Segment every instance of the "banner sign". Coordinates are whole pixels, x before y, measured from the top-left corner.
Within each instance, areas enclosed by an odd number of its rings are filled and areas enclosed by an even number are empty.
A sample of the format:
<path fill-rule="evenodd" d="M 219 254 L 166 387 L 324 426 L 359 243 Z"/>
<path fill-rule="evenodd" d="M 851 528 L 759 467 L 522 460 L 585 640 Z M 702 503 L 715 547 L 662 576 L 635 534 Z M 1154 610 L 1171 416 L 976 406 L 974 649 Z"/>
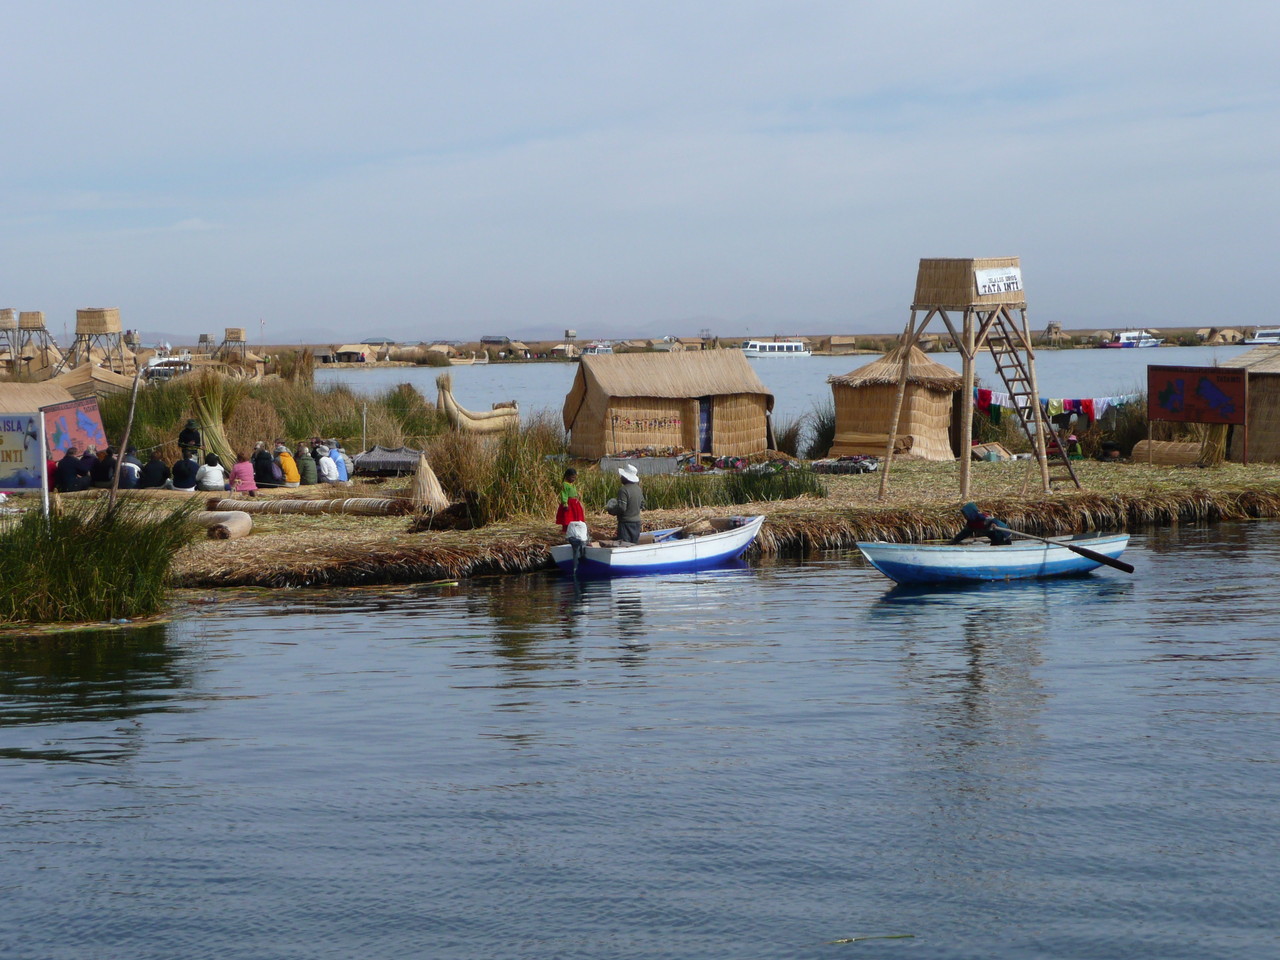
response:
<path fill-rule="evenodd" d="M 90 398 L 65 402 L 42 407 L 41 412 L 44 418 L 45 434 L 50 459 L 60 459 L 60 455 L 73 445 L 82 455 L 89 446 L 104 450 L 108 445 L 96 399 Z"/>
<path fill-rule="evenodd" d="M 978 295 L 982 296 L 996 294 L 1018 292 L 1023 289 L 1020 267 L 1011 266 L 991 269 L 975 269 L 974 273 Z"/>
<path fill-rule="evenodd" d="M 1148 419 L 1154 421 L 1189 422 L 1211 424 L 1245 424 L 1247 409 L 1247 372 L 1242 369 L 1215 367 L 1186 367 L 1153 365 L 1148 367 Z"/>
<path fill-rule="evenodd" d="M 46 467 L 39 440 L 38 412 L 26 413 L 12 413 L 0 415 L 0 492 L 32 492 L 42 490 L 42 480 Z"/>

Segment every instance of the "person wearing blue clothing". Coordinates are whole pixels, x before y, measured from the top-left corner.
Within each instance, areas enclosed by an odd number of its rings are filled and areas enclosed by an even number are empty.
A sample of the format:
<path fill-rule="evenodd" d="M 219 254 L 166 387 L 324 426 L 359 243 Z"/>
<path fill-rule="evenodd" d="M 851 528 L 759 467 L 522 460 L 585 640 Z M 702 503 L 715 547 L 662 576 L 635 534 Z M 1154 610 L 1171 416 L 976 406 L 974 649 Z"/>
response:
<path fill-rule="evenodd" d="M 348 481 L 349 477 L 345 459 L 336 440 L 331 440 L 329 444 L 329 457 L 334 461 L 337 471 L 339 481 L 344 483 Z"/>
<path fill-rule="evenodd" d="M 992 546 L 1008 545 L 1012 543 L 1012 537 L 1004 527 L 1004 521 L 980 510 L 974 503 L 970 502 L 962 506 L 962 513 L 966 521 L 965 527 L 948 542 L 952 545 L 957 545 L 969 538 L 987 537 Z"/>

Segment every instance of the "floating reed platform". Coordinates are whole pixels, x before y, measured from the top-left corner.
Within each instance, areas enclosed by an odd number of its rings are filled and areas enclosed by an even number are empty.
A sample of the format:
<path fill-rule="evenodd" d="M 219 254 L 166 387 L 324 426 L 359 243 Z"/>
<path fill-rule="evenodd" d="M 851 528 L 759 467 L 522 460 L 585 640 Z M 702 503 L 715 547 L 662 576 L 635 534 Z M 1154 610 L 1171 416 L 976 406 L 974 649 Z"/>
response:
<path fill-rule="evenodd" d="M 285 586 L 345 586 L 419 582 L 550 569 L 549 548 L 562 540 L 558 528 L 548 520 L 499 525 L 474 530 L 410 533 L 404 518 L 325 518 L 342 526 L 261 533 L 235 541 L 206 542 L 196 546 L 176 564 L 177 587 Z M 979 505 L 1021 531 L 1046 536 L 1089 530 L 1137 530 L 1154 526 L 1280 517 L 1280 483 L 1270 482 L 1257 489 L 1232 490 L 1191 489 L 1126 493 L 1079 493 L 1048 498 L 1015 496 L 980 499 Z M 850 506 L 826 500 L 810 499 L 715 509 L 653 512 L 645 514 L 645 529 L 680 526 L 700 517 L 764 512 L 769 517 L 753 549 L 754 555 L 805 555 L 824 550 L 852 548 L 857 540 L 919 541 L 952 537 L 960 528 L 959 503 L 953 500 L 912 505 Z M 593 534 L 611 536 L 613 522 L 601 513 L 590 516 Z M 379 523 L 378 529 L 365 529 L 361 523 Z"/>

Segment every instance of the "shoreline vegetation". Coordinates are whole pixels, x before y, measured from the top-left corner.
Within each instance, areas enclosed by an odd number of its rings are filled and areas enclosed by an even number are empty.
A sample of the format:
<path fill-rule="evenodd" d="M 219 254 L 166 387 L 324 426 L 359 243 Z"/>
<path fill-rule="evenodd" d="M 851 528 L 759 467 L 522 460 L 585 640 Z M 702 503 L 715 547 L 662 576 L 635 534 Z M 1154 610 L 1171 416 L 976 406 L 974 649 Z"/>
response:
<path fill-rule="evenodd" d="M 177 457 L 176 432 L 193 415 L 229 452 L 250 449 L 254 441 L 336 436 L 354 444 L 365 429 L 369 444 L 422 448 L 452 506 L 440 516 L 255 514 L 252 535 L 231 541 L 199 540 L 186 514 L 205 507 L 210 495 L 167 491 L 123 491 L 113 513 L 100 489 L 54 497 L 53 517 L 45 523 L 36 507 L 0 524 L 0 556 L 7 565 L 34 556 L 35 567 L 4 566 L 6 583 L 32 580 L 29 598 L 3 607 L 4 623 L 134 618 L 156 614 L 167 588 L 349 586 L 425 582 L 553 568 L 548 550 L 563 538 L 553 518 L 566 457 L 565 432 L 549 414 L 535 414 L 517 428 L 489 438 L 452 431 L 431 402 L 406 383 L 369 397 L 340 386 L 315 387 L 305 357 L 278 376 L 251 383 L 205 373 L 151 386 L 140 393 L 131 433 L 140 450 L 151 448 L 170 461 Z M 948 538 L 960 528 L 957 463 L 896 459 L 885 500 L 878 499 L 880 474 L 817 475 L 797 460 L 821 457 L 833 427 L 833 409 L 817 409 L 794 422 L 775 425 L 783 450 L 757 458 L 756 472 L 645 476 L 645 530 L 683 525 L 699 518 L 766 513 L 768 520 L 749 556 L 807 555 L 819 550 L 852 548 L 859 539 L 906 541 Z M 972 463 L 972 499 L 1019 530 L 1042 536 L 1089 530 L 1136 530 L 1159 525 L 1280 517 L 1280 464 L 1169 467 L 1085 459 L 1075 464 L 1084 489 L 1041 494 L 1035 460 Z M 259 497 L 324 499 L 409 497 L 413 477 L 262 491 Z M 602 509 L 619 481 L 585 462 L 579 466 L 579 484 L 593 536 L 612 537 L 613 521 Z M 1144 404 L 1135 404 L 1128 414 L 1080 435 L 1088 455 L 1104 441 L 1123 439 L 1126 450 L 1147 432 Z M 116 604 L 122 593 L 97 567 L 145 569 L 129 586 L 139 594 L 133 606 Z M 126 397 L 116 395 L 101 402 L 107 436 L 119 436 L 127 415 Z M 1016 452 L 1027 445 L 1005 424 L 975 423 L 978 440 L 998 440 Z M 71 548 L 87 540 L 99 541 L 91 573 Z M 135 527 L 122 543 L 110 537 L 128 529 L 125 521 L 154 525 L 156 533 Z M 79 589 L 96 602 L 85 605 L 65 595 Z M 154 564 L 146 552 L 164 554 L 164 563 Z"/>
<path fill-rule="evenodd" d="M 549 548 L 563 540 L 549 506 L 541 515 L 510 518 L 477 529 L 410 532 L 405 518 L 257 516 L 254 536 L 235 541 L 199 543 L 176 560 L 174 585 L 188 588 L 346 586 L 427 582 L 552 569 Z M 1138 530 L 1170 525 L 1280 517 L 1280 465 L 1169 468 L 1130 463 L 1079 463 L 1084 492 L 1040 494 L 1034 461 L 973 464 L 973 500 L 1017 529 L 1043 536 L 1086 530 Z M 711 507 L 650 510 L 644 513 L 644 529 L 678 526 L 702 517 L 765 513 L 768 518 L 749 556 L 806 556 L 822 550 L 849 549 L 860 539 L 915 541 L 951 537 L 961 525 L 955 463 L 897 463 L 886 500 L 877 500 L 878 474 L 823 477 L 828 496 Z M 595 504 L 587 504 L 587 519 L 593 535 L 612 536 L 612 520 Z"/>

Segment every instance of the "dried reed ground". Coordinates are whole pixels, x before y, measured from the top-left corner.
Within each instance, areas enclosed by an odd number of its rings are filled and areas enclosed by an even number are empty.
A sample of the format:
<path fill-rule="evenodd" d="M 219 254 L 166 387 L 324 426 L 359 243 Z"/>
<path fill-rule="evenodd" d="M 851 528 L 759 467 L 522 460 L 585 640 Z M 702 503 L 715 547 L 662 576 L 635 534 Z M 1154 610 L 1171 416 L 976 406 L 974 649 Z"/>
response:
<path fill-rule="evenodd" d="M 408 533 L 406 517 L 256 515 L 254 535 L 237 541 L 202 542 L 178 560 L 176 584 L 187 587 L 345 585 L 426 581 L 539 569 L 549 565 L 548 548 L 562 540 L 549 503 L 544 517 L 493 525 L 472 531 Z M 1251 466 L 1228 464 L 1210 469 L 1150 467 L 1144 464 L 1076 463 L 1084 491 L 1060 490 L 1047 497 L 1041 494 L 1036 464 L 1020 460 L 1012 463 L 973 463 L 971 498 L 1020 529 L 1043 535 L 1091 529 L 1131 529 L 1153 524 L 1280 516 L 1280 463 Z M 858 539 L 922 540 L 949 536 L 960 528 L 957 471 L 955 463 L 895 462 L 887 499 L 878 500 L 879 474 L 828 477 L 830 496 L 716 509 L 646 512 L 645 529 L 678 526 L 700 516 L 764 513 L 769 517 L 757 545 L 762 554 L 801 553 L 814 549 L 849 547 Z M 595 533 L 610 535 L 614 520 L 588 503 L 588 519 Z M 343 496 L 387 496 L 385 486 L 375 491 L 344 490 Z"/>

